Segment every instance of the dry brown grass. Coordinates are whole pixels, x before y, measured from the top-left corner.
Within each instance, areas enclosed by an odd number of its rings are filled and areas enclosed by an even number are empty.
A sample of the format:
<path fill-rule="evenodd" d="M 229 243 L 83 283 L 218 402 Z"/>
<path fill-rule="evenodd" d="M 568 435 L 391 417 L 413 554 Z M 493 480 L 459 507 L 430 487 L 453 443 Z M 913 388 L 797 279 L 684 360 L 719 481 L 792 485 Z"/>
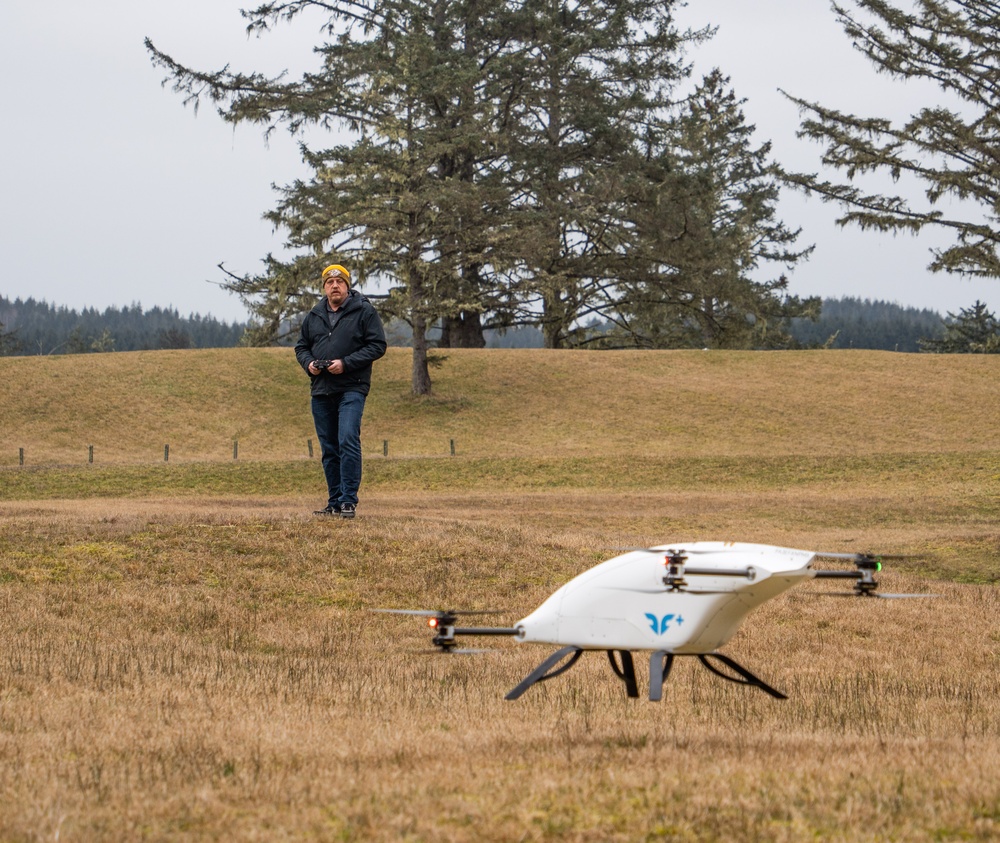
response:
<path fill-rule="evenodd" d="M 393 349 L 375 368 L 375 384 L 365 416 L 366 449 L 377 456 L 388 439 L 391 456 L 445 456 L 453 439 L 459 455 L 474 457 L 583 457 L 613 454 L 660 457 L 795 455 L 815 456 L 993 450 L 1000 439 L 1000 362 L 995 355 L 910 355 L 874 352 L 604 352 L 521 350 L 452 350 L 435 377 L 435 396 L 416 400 L 409 393 L 409 350 Z M 283 460 L 305 457 L 312 430 L 305 377 L 287 349 L 232 349 L 81 355 L 59 358 L 0 358 L 0 465 L 14 466 L 23 447 L 28 465 L 84 463 L 93 444 L 96 464 L 162 463 L 164 445 L 170 445 L 170 461 L 231 460 L 234 439 L 244 460 Z"/>
<path fill-rule="evenodd" d="M 233 350 L 217 378 L 202 352 L 91 356 L 52 367 L 0 359 L 4 461 L 0 485 L 0 840 L 208 840 L 619 841 L 990 840 L 1000 838 L 1000 631 L 1000 546 L 995 361 L 865 353 L 608 355 L 469 352 L 450 354 L 433 400 L 406 398 L 407 359 L 396 351 L 381 366 L 367 421 L 370 451 L 390 437 L 399 457 L 369 459 L 360 517 L 354 522 L 312 520 L 320 474 L 285 438 L 311 435 L 301 381 L 284 352 Z M 493 652 L 474 657 L 423 656 L 430 636 L 418 620 L 369 613 L 371 607 L 501 608 L 503 624 L 523 616 L 560 584 L 621 547 L 673 540 L 734 539 L 833 550 L 899 550 L 930 553 L 883 574 L 886 590 L 938 591 L 937 601 L 863 601 L 808 596 L 826 584 L 802 587 L 755 612 L 726 651 L 791 696 L 784 703 L 714 678 L 692 660 L 680 659 L 661 703 L 628 700 L 601 653 L 589 654 L 572 670 L 509 704 L 502 697 L 550 651 L 501 639 Z M 91 468 L 10 468 L 20 441 L 58 461 L 81 462 L 75 442 L 89 439 L 119 455 Z M 179 465 L 152 467 L 170 435 Z M 451 436 L 460 444 L 456 459 L 410 458 L 445 451 Z M 237 433 L 248 462 L 233 466 L 228 449 Z M 132 430 L 146 430 L 154 444 L 141 447 Z"/>
<path fill-rule="evenodd" d="M 611 546 L 678 537 L 733 537 L 828 549 L 945 546 L 959 556 L 979 553 L 980 572 L 1000 573 L 996 512 L 979 511 L 951 530 L 955 499 L 860 489 L 854 512 L 877 504 L 883 517 L 844 523 L 851 496 L 763 489 L 751 492 L 592 493 L 581 489 L 553 492 L 371 493 L 355 523 L 304 518 L 307 498 L 146 500 L 24 501 L 0 503 L 0 840 L 240 839 L 395 840 L 990 840 L 1000 831 L 999 589 L 924 579 L 915 561 L 883 576 L 889 590 L 938 590 L 939 601 L 848 601 L 807 596 L 804 587 L 756 612 L 727 650 L 792 697 L 784 703 L 715 679 L 693 661 L 680 660 L 661 704 L 628 700 L 601 653 L 589 654 L 571 671 L 510 704 L 501 699 L 548 651 L 500 641 L 495 652 L 473 657 L 423 656 L 429 638 L 419 621 L 367 613 L 375 606 L 503 608 L 514 621 L 572 575 L 612 553 Z"/>

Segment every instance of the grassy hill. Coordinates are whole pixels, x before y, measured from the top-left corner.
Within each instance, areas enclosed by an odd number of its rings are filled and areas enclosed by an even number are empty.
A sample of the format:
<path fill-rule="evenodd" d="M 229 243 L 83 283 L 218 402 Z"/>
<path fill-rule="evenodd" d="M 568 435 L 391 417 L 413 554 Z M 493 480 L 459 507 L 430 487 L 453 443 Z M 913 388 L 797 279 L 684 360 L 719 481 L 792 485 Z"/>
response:
<path fill-rule="evenodd" d="M 236 349 L 0 359 L 0 760 L 0 840 L 167 840 L 524 841 L 994 840 L 1000 838 L 1000 534 L 999 359 L 840 351 L 789 353 L 455 351 L 435 374 L 435 396 L 419 400 L 409 396 L 409 353 L 394 349 L 378 364 L 365 427 L 367 457 L 360 517 L 349 521 L 311 516 L 323 492 L 319 463 L 306 455 L 312 432 L 305 377 L 287 350 Z M 601 651 L 512 704 L 502 698 L 552 650 L 501 640 L 479 658 L 423 656 L 429 633 L 422 620 L 369 612 L 374 607 L 493 609 L 501 626 L 513 623 L 573 576 L 622 548 L 696 539 L 738 540 L 835 551 L 902 552 L 879 576 L 886 592 L 935 592 L 936 600 L 820 599 L 825 583 L 808 583 L 758 609 L 723 650 L 790 696 L 785 702 L 713 676 L 691 659 L 678 659 L 661 704 L 646 701 L 647 653 L 636 653 L 641 699 L 629 700 Z"/>
<path fill-rule="evenodd" d="M 409 393 L 410 355 L 406 349 L 392 349 L 376 367 L 364 428 L 366 453 L 381 457 L 386 439 L 391 457 L 449 456 L 452 439 L 460 456 L 486 458 L 686 458 L 808 455 L 818 457 L 908 453 L 921 454 L 988 451 L 1000 443 L 1000 359 L 993 356 L 905 355 L 871 351 L 757 352 L 600 352 L 524 350 L 452 350 L 434 376 L 434 396 L 418 400 Z M 225 349 L 118 353 L 46 358 L 0 358 L 0 466 L 17 465 L 21 447 L 28 465 L 85 463 L 92 445 L 97 464 L 159 462 L 169 444 L 171 462 L 231 460 L 234 439 L 244 460 L 286 460 L 307 457 L 308 439 L 316 440 L 309 411 L 307 379 L 288 349 Z"/>

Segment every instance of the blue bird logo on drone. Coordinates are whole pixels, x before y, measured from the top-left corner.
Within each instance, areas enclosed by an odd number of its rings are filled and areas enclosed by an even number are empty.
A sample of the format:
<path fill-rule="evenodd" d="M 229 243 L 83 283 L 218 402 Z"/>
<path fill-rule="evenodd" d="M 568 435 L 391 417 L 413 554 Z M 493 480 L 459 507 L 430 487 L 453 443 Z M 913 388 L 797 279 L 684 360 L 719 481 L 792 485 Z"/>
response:
<path fill-rule="evenodd" d="M 661 617 L 651 613 L 645 613 L 645 617 L 649 620 L 649 624 L 651 629 L 655 634 L 662 635 L 669 629 L 670 622 L 674 620 L 679 627 L 683 622 L 683 617 L 672 614 L 667 614 Z"/>

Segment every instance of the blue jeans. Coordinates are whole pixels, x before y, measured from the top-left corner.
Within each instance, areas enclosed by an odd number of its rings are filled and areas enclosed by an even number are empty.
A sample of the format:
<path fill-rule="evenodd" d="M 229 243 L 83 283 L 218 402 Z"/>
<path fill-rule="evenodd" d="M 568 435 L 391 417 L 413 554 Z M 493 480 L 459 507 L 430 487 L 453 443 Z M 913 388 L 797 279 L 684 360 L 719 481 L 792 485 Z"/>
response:
<path fill-rule="evenodd" d="M 362 459 L 360 431 L 366 396 L 362 392 L 351 391 L 332 395 L 313 395 L 312 400 L 312 410 L 316 432 L 321 447 L 323 467 L 328 487 L 328 505 L 357 504 L 362 472 Z"/>

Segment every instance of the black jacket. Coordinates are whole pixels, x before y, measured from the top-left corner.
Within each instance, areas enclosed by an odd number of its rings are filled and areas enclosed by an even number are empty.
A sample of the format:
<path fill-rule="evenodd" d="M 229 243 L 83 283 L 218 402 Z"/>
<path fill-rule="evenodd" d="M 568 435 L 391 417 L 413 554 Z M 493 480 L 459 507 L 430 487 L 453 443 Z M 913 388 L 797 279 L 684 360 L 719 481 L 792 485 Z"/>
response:
<path fill-rule="evenodd" d="M 330 360 L 343 359 L 344 373 L 336 376 L 324 371 L 317 376 L 310 375 L 312 395 L 334 394 L 351 391 L 369 392 L 373 362 L 385 354 L 387 345 L 381 320 L 371 303 L 360 293 L 350 289 L 348 298 L 334 316 L 332 328 L 326 298 L 322 299 L 305 317 L 295 351 L 298 362 L 308 372 L 309 363 L 314 360 Z"/>

